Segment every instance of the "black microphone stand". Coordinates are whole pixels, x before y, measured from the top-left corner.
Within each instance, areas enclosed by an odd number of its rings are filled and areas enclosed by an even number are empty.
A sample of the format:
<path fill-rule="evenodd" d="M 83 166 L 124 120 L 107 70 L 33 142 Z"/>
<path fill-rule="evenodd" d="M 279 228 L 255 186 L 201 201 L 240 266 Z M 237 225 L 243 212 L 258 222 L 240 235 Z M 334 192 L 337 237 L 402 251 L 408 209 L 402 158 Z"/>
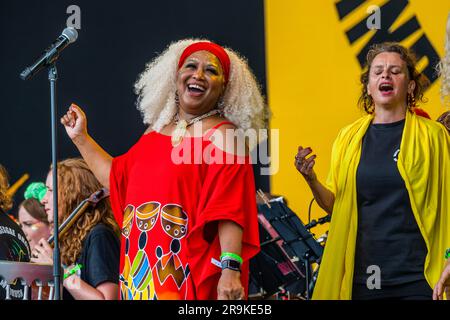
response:
<path fill-rule="evenodd" d="M 313 220 L 309 223 L 305 225 L 305 228 L 309 230 L 310 229 L 318 225 L 319 224 L 323 224 L 331 221 L 331 215 L 328 215 L 327 213 L 327 215 L 323 217 L 318 219 L 318 221 L 314 220 Z"/>
<path fill-rule="evenodd" d="M 55 291 L 54 300 L 61 300 L 61 270 L 60 259 L 59 241 L 58 205 L 58 192 L 57 157 L 58 153 L 57 144 L 57 116 L 56 93 L 56 82 L 58 77 L 56 65 L 56 62 L 59 57 L 59 53 L 68 45 L 76 41 L 78 34 L 75 28 L 66 28 L 61 35 L 32 66 L 26 68 L 20 75 L 21 80 L 26 80 L 32 77 L 45 67 L 49 68 L 48 73 L 48 77 L 50 84 L 51 114 L 51 126 L 52 148 L 52 176 L 53 186 L 54 234 L 53 268 L 54 286 Z"/>
<path fill-rule="evenodd" d="M 49 68 L 48 78 L 50 82 L 51 115 L 51 124 L 52 146 L 52 169 L 53 191 L 53 210 L 54 216 L 53 220 L 54 226 L 54 233 L 53 231 L 54 239 L 53 262 L 53 272 L 55 293 L 54 300 L 61 300 L 61 275 L 60 258 L 58 226 L 58 187 L 57 164 L 57 157 L 58 153 L 57 144 L 57 115 L 56 92 L 56 83 L 58 76 L 56 66 L 54 62 Z"/>

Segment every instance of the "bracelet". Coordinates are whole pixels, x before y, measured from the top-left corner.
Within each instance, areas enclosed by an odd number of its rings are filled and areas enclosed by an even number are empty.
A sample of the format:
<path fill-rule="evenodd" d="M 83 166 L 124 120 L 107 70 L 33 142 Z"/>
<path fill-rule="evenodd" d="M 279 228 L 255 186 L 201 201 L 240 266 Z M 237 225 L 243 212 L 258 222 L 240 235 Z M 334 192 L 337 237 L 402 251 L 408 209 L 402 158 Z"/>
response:
<path fill-rule="evenodd" d="M 226 269 L 230 269 L 231 270 L 240 272 L 241 271 L 240 267 L 241 265 L 238 261 L 231 259 L 222 259 L 221 264 L 222 270 Z"/>
<path fill-rule="evenodd" d="M 238 255 L 234 253 L 228 252 L 223 252 L 220 257 L 221 262 L 224 258 L 229 258 L 236 261 L 240 264 L 244 263 L 243 262 L 243 259 Z"/>
<path fill-rule="evenodd" d="M 79 271 L 83 266 L 82 264 L 77 264 L 66 273 L 64 274 L 63 279 L 64 280 L 68 278 Z"/>
<path fill-rule="evenodd" d="M 450 257 L 450 248 L 448 248 L 445 253 L 445 259 L 449 259 Z"/>

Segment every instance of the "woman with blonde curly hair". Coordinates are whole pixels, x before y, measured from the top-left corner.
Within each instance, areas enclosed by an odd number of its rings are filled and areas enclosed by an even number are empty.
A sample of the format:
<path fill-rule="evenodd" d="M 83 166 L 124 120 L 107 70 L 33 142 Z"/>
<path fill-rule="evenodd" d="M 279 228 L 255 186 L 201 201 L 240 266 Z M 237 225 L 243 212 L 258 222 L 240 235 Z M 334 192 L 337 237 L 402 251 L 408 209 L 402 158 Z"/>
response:
<path fill-rule="evenodd" d="M 437 282 L 443 267 L 445 250 L 450 246 L 450 222 L 449 218 L 450 206 L 450 172 L 449 168 L 450 140 L 445 128 L 436 122 L 413 113 L 416 102 L 422 100 L 426 82 L 423 77 L 416 69 L 413 54 L 406 48 L 397 43 L 382 43 L 372 46 L 366 58 L 367 68 L 361 77 L 362 91 L 360 101 L 367 115 L 342 129 L 332 148 L 331 165 L 326 185 L 321 183 L 314 172 L 315 158 L 311 148 L 299 148 L 295 161 L 295 166 L 305 179 L 319 205 L 332 216 L 329 235 L 313 295 L 313 299 L 396 299 L 403 300 L 432 299 L 432 289 Z"/>
<path fill-rule="evenodd" d="M 437 70 L 441 78 L 441 91 L 440 89 L 442 103 L 447 109 L 447 111 L 440 115 L 437 121 L 443 124 L 447 129 L 450 133 L 450 112 L 448 109 L 450 108 L 450 12 L 447 21 L 447 27 L 445 47 L 445 55 L 438 65 Z"/>
<path fill-rule="evenodd" d="M 441 98 L 443 103 L 446 108 L 450 108 L 450 12 L 447 19 L 446 33 L 445 52 L 444 57 L 438 66 L 438 70 L 441 77 Z M 446 252 L 446 266 L 440 278 L 433 291 L 433 299 L 438 300 L 443 300 L 445 291 L 447 300 L 450 300 L 450 248 L 448 248 Z M 446 111 L 437 120 L 445 126 L 450 134 L 450 111 Z"/>
<path fill-rule="evenodd" d="M 182 40 L 172 44 L 159 56 L 147 65 L 134 87 L 139 96 L 138 105 L 148 129 L 137 143 L 125 154 L 113 159 L 88 135 L 85 114 L 74 104 L 61 120 L 68 134 L 101 183 L 110 189 L 112 204 L 116 219 L 122 227 L 121 267 L 120 286 L 122 299 L 243 299 L 247 296 L 249 261 L 259 250 L 254 178 L 247 150 L 235 132 L 257 130 L 265 126 L 265 106 L 257 83 L 245 60 L 233 51 L 205 40 Z"/>
<path fill-rule="evenodd" d="M 80 275 L 75 274 L 65 279 L 63 285 L 70 295 L 65 292 L 64 299 L 82 299 L 93 300 L 114 299 L 118 298 L 119 237 L 119 229 L 114 219 L 109 201 L 102 200 L 93 208 L 88 208 L 60 239 L 61 262 L 69 271 L 74 265 L 81 264 Z M 59 202 L 58 209 L 60 224 L 64 221 L 83 200 L 102 188 L 84 160 L 80 159 L 68 159 L 58 163 L 58 198 Z M 32 262 L 43 263 L 52 263 L 52 249 L 45 239 L 41 239 L 38 245 L 34 247 Z M 42 201 L 52 230 L 53 232 L 53 198 L 52 171 L 50 171 L 46 180 L 47 191 Z"/>

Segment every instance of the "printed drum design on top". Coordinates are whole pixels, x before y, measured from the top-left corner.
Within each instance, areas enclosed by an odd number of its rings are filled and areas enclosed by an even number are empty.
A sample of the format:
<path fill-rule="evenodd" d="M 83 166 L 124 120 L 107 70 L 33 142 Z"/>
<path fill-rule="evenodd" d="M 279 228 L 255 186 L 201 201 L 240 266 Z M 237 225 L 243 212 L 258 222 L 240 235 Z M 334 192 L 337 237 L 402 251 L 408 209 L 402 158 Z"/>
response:
<path fill-rule="evenodd" d="M 151 201 L 140 205 L 136 210 L 136 224 L 139 230 L 146 232 L 151 230 L 155 225 L 157 221 L 158 213 L 159 213 L 161 204 L 158 202 Z"/>

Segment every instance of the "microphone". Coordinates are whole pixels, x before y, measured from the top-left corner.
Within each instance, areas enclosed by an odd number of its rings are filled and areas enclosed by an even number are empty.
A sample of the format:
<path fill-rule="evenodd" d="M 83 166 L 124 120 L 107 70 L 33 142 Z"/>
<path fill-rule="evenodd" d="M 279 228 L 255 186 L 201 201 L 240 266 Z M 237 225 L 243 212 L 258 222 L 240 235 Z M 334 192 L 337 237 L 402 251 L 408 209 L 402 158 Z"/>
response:
<path fill-rule="evenodd" d="M 27 80 L 31 78 L 38 73 L 44 68 L 54 63 L 58 59 L 60 52 L 64 49 L 70 44 L 76 41 L 78 36 L 77 29 L 70 27 L 64 29 L 62 33 L 51 45 L 39 59 L 32 65 L 28 67 L 19 75 L 22 80 Z"/>

